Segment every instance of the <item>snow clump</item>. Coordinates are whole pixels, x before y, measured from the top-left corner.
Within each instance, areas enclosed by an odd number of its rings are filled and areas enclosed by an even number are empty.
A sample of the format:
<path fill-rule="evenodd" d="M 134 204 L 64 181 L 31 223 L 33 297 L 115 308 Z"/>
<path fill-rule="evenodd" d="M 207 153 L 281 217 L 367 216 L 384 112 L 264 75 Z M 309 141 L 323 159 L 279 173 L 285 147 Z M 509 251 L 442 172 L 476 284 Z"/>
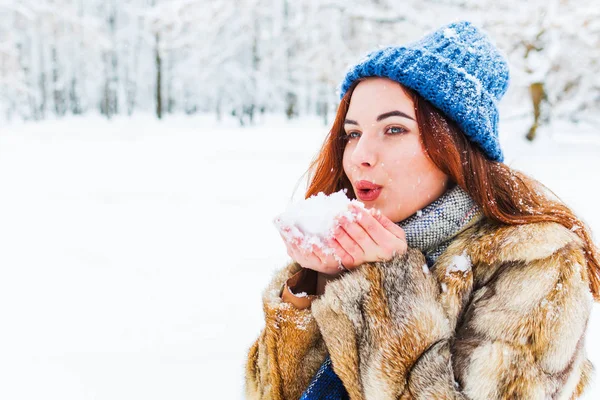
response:
<path fill-rule="evenodd" d="M 355 221 L 361 216 L 351 210 L 349 206 L 353 204 L 364 209 L 363 203 L 355 200 L 350 200 L 343 189 L 328 196 L 321 192 L 304 200 L 290 204 L 285 211 L 276 217 L 273 222 L 278 230 L 286 240 L 299 239 L 301 248 L 311 249 L 313 244 L 323 250 L 326 255 L 335 253 L 326 243 L 327 239 L 331 237 L 335 228 L 339 225 L 339 221 L 342 217 L 350 221 Z"/>

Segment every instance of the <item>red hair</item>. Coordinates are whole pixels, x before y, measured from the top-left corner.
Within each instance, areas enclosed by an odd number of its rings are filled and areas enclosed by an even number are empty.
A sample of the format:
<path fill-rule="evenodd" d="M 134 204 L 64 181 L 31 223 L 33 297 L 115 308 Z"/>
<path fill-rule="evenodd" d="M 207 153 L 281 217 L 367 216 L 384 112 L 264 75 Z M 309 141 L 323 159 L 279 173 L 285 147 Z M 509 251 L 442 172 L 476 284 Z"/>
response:
<path fill-rule="evenodd" d="M 501 224 L 515 225 L 542 222 L 556 222 L 574 231 L 583 240 L 589 280 L 590 289 L 596 301 L 600 301 L 600 258 L 598 250 L 593 243 L 589 227 L 574 214 L 553 192 L 538 181 L 502 163 L 488 160 L 477 146 L 470 142 L 454 122 L 446 117 L 435 107 L 413 90 L 400 86 L 413 99 L 422 144 L 430 160 L 455 183 L 465 190 L 480 207 L 485 216 Z M 332 127 L 325 140 L 319 153 L 308 169 L 308 188 L 305 195 L 306 199 L 320 192 L 330 194 L 346 188 L 348 197 L 357 198 L 343 169 L 342 160 L 346 142 L 344 128 L 344 123 L 354 89 L 365 77 L 354 82 L 340 102 Z M 549 193 L 553 194 L 556 199 L 550 198 Z"/>

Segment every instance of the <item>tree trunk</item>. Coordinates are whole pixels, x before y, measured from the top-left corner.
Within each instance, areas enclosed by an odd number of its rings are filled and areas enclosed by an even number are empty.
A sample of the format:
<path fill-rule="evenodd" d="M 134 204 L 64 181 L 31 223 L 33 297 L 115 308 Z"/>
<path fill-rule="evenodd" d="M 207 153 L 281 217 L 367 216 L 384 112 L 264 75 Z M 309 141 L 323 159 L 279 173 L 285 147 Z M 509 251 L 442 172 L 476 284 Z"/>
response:
<path fill-rule="evenodd" d="M 289 4 L 289 0 L 283 0 L 283 36 L 285 43 L 285 63 L 284 70 L 285 76 L 284 78 L 288 85 L 288 88 L 285 95 L 285 113 L 288 119 L 291 119 L 297 115 L 297 100 L 298 102 L 297 94 L 291 89 L 295 87 L 295 83 L 292 78 L 290 68 L 291 70 L 292 50 L 292 45 L 289 41 L 291 37 L 289 33 L 290 15 Z"/>
<path fill-rule="evenodd" d="M 160 35 L 157 33 L 155 37 L 156 38 L 155 51 L 156 77 L 156 115 L 158 119 L 162 119 L 162 108 L 163 110 L 162 101 L 162 60 L 160 52 Z"/>
<path fill-rule="evenodd" d="M 533 141 L 536 137 L 537 129 L 540 125 L 541 107 L 542 102 L 546 99 L 546 95 L 543 82 L 535 82 L 530 85 L 530 93 L 533 107 L 534 115 L 534 121 L 526 137 L 529 141 Z"/>

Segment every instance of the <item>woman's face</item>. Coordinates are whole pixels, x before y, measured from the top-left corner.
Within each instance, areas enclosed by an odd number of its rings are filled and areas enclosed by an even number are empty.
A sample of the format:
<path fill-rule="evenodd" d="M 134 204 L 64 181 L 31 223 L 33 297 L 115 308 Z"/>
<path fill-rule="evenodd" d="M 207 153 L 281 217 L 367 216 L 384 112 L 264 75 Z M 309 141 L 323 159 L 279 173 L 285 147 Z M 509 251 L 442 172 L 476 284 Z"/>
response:
<path fill-rule="evenodd" d="M 343 168 L 352 185 L 357 198 L 365 204 L 366 208 L 376 208 L 394 222 L 400 222 L 431 203 L 445 192 L 450 180 L 426 155 L 422 146 L 413 102 L 398 83 L 385 78 L 369 78 L 359 83 L 353 92 L 345 121 L 344 129 L 347 141 L 343 156 Z M 366 191 L 360 181 L 366 181 L 382 188 Z"/>

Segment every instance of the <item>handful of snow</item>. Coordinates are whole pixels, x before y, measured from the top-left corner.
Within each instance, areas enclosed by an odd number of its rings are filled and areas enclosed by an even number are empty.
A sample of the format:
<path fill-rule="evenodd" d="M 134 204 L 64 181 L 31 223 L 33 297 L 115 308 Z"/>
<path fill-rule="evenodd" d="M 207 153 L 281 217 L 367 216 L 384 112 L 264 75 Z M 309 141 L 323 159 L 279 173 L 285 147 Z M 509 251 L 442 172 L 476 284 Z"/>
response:
<path fill-rule="evenodd" d="M 355 221 L 361 216 L 349 208 L 349 204 L 354 204 L 361 208 L 365 208 L 362 202 L 348 199 L 343 189 L 328 196 L 321 192 L 305 200 L 289 205 L 286 211 L 276 217 L 273 222 L 279 231 L 286 240 L 299 239 L 299 246 L 310 250 L 314 244 L 326 254 L 331 254 L 335 251 L 326 244 L 326 240 L 332 236 L 335 229 L 339 224 L 339 219 L 343 217 L 349 221 Z"/>

